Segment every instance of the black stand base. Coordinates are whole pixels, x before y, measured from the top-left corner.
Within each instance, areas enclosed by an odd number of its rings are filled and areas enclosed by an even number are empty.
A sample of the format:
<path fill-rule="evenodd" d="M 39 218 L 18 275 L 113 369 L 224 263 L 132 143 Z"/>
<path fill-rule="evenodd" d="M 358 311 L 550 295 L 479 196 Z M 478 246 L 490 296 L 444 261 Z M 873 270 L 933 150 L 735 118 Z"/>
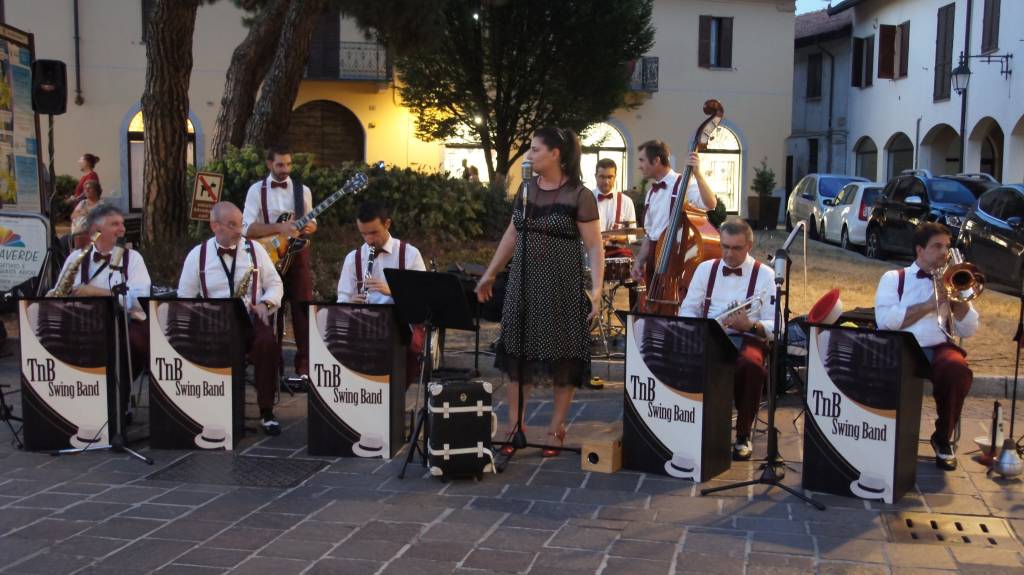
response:
<path fill-rule="evenodd" d="M 511 434 L 510 432 L 511 441 L 499 442 L 495 442 L 494 445 L 503 447 L 511 445 L 513 449 L 512 453 L 508 454 L 502 462 L 495 467 L 498 472 L 503 472 L 512 458 L 517 450 L 528 448 L 534 448 L 548 450 L 568 451 L 574 453 L 581 453 L 581 448 L 529 443 L 528 439 L 518 423 Z"/>
<path fill-rule="evenodd" d="M 771 487 L 777 487 L 821 511 L 826 509 L 825 505 L 806 496 L 781 482 L 785 477 L 786 463 L 779 455 L 772 459 L 766 459 L 760 467 L 761 475 L 757 479 L 729 484 L 717 487 L 701 489 L 701 495 L 707 495 L 721 491 L 745 487 L 753 485 L 767 485 Z M 775 434 L 779 432 L 774 429 Z"/>
<path fill-rule="evenodd" d="M 426 393 L 424 393 L 424 405 L 417 410 L 415 417 L 416 422 L 408 443 L 409 448 L 406 457 L 405 461 L 398 475 L 398 479 L 404 479 L 407 467 L 413 460 L 416 453 L 420 454 L 424 466 L 427 466 L 427 449 L 429 438 L 429 434 L 425 432 L 426 428 L 428 414 Z M 423 445 L 420 444 L 420 436 L 422 430 L 423 432 Z"/>
<path fill-rule="evenodd" d="M 72 448 L 64 449 L 48 452 L 51 456 L 57 456 L 71 454 L 76 454 L 95 451 L 108 450 L 118 453 L 129 455 L 149 465 L 154 465 L 154 460 L 129 447 L 130 442 L 126 440 L 120 435 L 115 435 L 110 438 L 110 444 L 100 444 L 92 445 L 82 448 Z M 141 438 L 139 441 L 145 440 Z"/>
<path fill-rule="evenodd" d="M 16 443 L 18 449 L 24 449 L 24 445 L 19 437 L 20 429 L 16 430 L 14 424 L 11 422 L 18 422 L 23 424 L 22 418 L 13 415 L 11 408 L 6 402 L 4 393 L 0 391 L 0 421 L 5 422 L 12 434 L 13 442 Z"/>

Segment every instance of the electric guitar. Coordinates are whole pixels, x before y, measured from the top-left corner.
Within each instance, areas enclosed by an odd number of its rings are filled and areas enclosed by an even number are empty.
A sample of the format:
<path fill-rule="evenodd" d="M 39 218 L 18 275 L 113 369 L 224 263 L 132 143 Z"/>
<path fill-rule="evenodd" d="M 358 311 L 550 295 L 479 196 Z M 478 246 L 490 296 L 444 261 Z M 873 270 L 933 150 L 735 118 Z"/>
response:
<path fill-rule="evenodd" d="M 363 172 L 358 172 L 343 184 L 341 188 L 325 199 L 307 214 L 293 222 L 294 230 L 291 234 L 275 234 L 253 239 L 266 249 L 279 274 L 284 275 L 288 269 L 295 255 L 308 246 L 310 239 L 301 235 L 302 230 L 312 220 L 344 196 L 356 193 L 365 188 L 368 182 L 367 176 Z M 282 223 L 287 221 L 295 215 L 291 212 L 281 213 L 276 223 Z M 378 162 L 374 167 L 381 168 L 384 162 Z"/>

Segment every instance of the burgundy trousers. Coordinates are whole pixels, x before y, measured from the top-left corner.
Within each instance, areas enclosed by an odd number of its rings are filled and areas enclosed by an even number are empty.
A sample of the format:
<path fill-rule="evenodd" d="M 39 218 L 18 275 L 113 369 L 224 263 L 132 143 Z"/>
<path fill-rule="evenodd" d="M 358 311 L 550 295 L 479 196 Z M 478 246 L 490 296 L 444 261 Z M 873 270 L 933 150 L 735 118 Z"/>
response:
<path fill-rule="evenodd" d="M 965 351 L 952 343 L 931 347 L 932 357 L 931 363 L 932 371 L 933 396 L 936 405 L 937 417 L 935 424 L 936 435 L 947 440 L 951 439 L 959 420 L 965 399 L 969 392 L 973 381 L 973 371 L 968 367 Z"/>
<path fill-rule="evenodd" d="M 764 344 L 759 341 L 744 338 L 737 360 L 734 376 L 734 404 L 737 411 L 736 432 L 736 437 L 749 437 L 755 417 L 759 408 L 762 389 L 767 376 L 767 369 L 764 364 L 765 350 Z"/>
<path fill-rule="evenodd" d="M 249 362 L 253 364 L 255 369 L 255 379 L 254 384 L 256 389 L 258 406 L 261 411 L 273 409 L 278 379 L 280 355 L 280 349 L 272 326 L 264 323 L 253 317 L 251 336 L 246 343 L 246 348 Z"/>
<path fill-rule="evenodd" d="M 309 375 L 309 327 L 308 304 L 312 299 L 312 287 L 311 254 L 309 247 L 295 255 L 289 268 L 283 277 L 284 297 L 289 303 L 297 352 L 295 356 L 294 368 L 297 375 Z"/>
<path fill-rule="evenodd" d="M 129 320 L 128 325 L 128 337 L 132 368 L 132 380 L 138 377 L 144 370 L 148 370 L 149 337 L 148 328 L 148 319 L 144 321 Z M 120 314 L 114 318 L 120 322 Z"/>

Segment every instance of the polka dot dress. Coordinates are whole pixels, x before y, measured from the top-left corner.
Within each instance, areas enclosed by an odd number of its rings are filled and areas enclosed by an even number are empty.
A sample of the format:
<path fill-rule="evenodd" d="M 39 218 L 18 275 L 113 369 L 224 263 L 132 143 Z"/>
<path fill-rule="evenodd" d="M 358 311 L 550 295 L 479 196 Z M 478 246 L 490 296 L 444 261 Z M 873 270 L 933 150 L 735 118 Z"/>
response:
<path fill-rule="evenodd" d="M 590 346 L 589 327 L 586 319 L 591 307 L 584 285 L 585 279 L 578 222 L 588 222 L 599 218 L 594 194 L 581 185 L 566 184 L 556 190 L 541 190 L 534 179 L 530 184 L 527 216 L 524 221 L 521 197 L 516 199 L 513 223 L 519 233 L 509 271 L 508 283 L 503 306 L 501 339 L 496 352 L 496 365 L 514 380 L 533 385 L 580 386 L 590 379 Z M 525 281 L 522 266 L 524 255 L 526 260 Z M 525 290 L 525 307 L 521 296 Z M 525 334 L 520 331 L 525 321 Z"/>

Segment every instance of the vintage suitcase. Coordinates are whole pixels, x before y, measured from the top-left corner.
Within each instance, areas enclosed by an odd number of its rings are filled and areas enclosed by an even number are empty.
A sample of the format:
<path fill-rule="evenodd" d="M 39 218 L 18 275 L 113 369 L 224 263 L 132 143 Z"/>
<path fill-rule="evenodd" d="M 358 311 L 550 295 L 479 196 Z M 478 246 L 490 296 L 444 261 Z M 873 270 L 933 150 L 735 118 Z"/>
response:
<path fill-rule="evenodd" d="M 445 479 L 453 477 L 480 477 L 486 472 L 494 472 L 494 461 L 492 449 L 492 437 L 496 427 L 496 419 L 492 410 L 492 387 L 489 382 L 457 380 L 431 383 L 428 388 L 429 398 L 428 402 L 430 438 L 428 447 L 430 472 L 433 476 Z"/>

